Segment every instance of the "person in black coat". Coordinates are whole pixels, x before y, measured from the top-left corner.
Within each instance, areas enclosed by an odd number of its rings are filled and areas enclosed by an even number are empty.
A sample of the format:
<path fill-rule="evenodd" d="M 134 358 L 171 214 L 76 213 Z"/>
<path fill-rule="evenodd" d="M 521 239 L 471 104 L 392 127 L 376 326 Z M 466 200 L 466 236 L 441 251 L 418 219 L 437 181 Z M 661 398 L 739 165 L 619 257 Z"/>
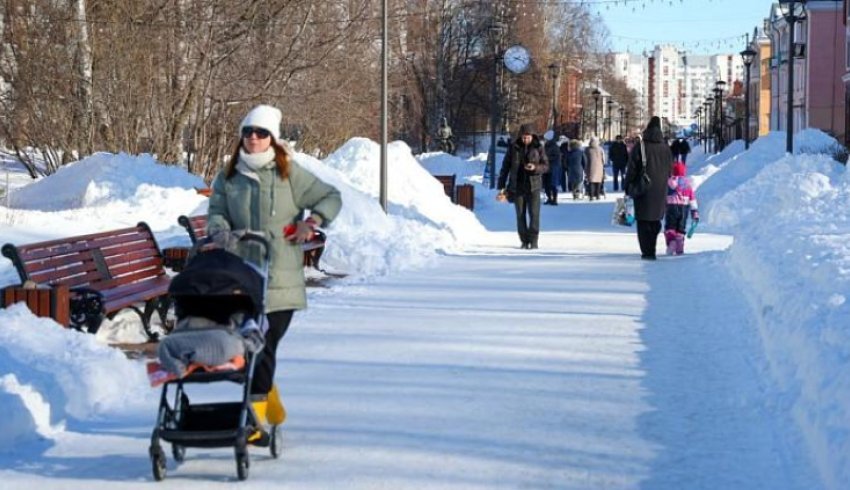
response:
<path fill-rule="evenodd" d="M 554 139 L 554 131 L 550 130 L 544 134 L 545 145 L 544 143 L 544 149 L 549 166 L 549 171 L 544 176 L 544 186 L 546 197 L 545 205 L 558 205 L 558 189 L 561 184 L 562 171 L 561 152 L 557 142 Z"/>
<path fill-rule="evenodd" d="M 637 223 L 637 233 L 642 259 L 655 260 L 656 256 L 656 243 L 666 208 L 667 180 L 671 174 L 673 158 L 670 148 L 664 138 L 661 128 L 661 121 L 657 116 L 653 116 L 643 133 L 642 143 L 646 156 L 646 162 L 643 161 L 641 143 L 636 144 L 632 151 L 626 173 L 626 183 L 630 186 L 641 178 L 641 174 L 644 167 L 651 182 L 647 191 L 642 196 L 634 196 L 635 216 Z"/>
<path fill-rule="evenodd" d="M 686 138 L 679 138 L 679 156 L 678 160 L 680 160 L 684 163 L 686 163 L 688 154 L 691 152 L 691 148 Z"/>
<path fill-rule="evenodd" d="M 540 192 L 542 188 L 542 175 L 548 171 L 549 167 L 545 151 L 538 138 L 534 135 L 531 124 L 525 124 L 520 127 L 517 139 L 508 148 L 502 164 L 498 182 L 498 186 L 501 194 L 506 196 L 508 201 L 513 202 L 515 207 L 517 223 L 517 229 L 523 249 L 538 249 L 538 242 L 541 204 L 540 197 Z"/>
<path fill-rule="evenodd" d="M 579 199 L 584 179 L 584 170 L 587 165 L 587 158 L 579 140 L 572 140 L 568 143 L 563 144 L 569 148 L 563 163 L 567 171 L 568 189 L 573 195 L 574 200 Z"/>
<path fill-rule="evenodd" d="M 671 154 L 672 154 L 673 161 L 678 161 L 681 149 L 680 148 L 680 143 L 678 139 L 674 139 L 670 145 Z"/>
<path fill-rule="evenodd" d="M 617 135 L 615 140 L 611 145 L 609 151 L 609 159 L 612 163 L 613 177 L 613 190 L 618 192 L 620 178 L 625 185 L 625 173 L 629 158 L 628 150 L 623 140 L 622 135 Z"/>

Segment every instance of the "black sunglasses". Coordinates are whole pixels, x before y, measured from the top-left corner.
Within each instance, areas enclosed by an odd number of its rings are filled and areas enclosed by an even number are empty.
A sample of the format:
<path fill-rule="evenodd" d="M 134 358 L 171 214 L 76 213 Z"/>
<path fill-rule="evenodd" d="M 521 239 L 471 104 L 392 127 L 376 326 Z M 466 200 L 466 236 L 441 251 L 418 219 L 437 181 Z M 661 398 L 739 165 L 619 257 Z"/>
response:
<path fill-rule="evenodd" d="M 242 127 L 241 134 L 243 138 L 249 138 L 252 134 L 256 134 L 258 138 L 262 139 L 270 137 L 271 133 L 267 130 L 263 128 L 250 126 Z"/>

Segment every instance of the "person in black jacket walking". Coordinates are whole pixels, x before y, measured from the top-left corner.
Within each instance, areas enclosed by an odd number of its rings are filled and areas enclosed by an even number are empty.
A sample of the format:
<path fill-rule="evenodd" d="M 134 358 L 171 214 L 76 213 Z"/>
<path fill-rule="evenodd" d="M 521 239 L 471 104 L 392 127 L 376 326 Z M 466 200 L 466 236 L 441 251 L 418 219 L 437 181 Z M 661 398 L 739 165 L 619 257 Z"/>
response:
<path fill-rule="evenodd" d="M 666 207 L 667 180 L 671 173 L 673 158 L 670 148 L 664 138 L 661 127 L 661 121 L 657 116 L 653 116 L 643 133 L 643 140 L 634 146 L 631 154 L 626 173 L 626 182 L 628 187 L 640 179 L 644 168 L 650 180 L 650 184 L 646 192 L 639 196 L 634 196 L 635 216 L 637 223 L 637 233 L 642 259 L 651 260 L 656 260 L 656 245 L 657 237 L 661 229 L 661 221 L 664 216 Z M 641 147 L 643 145 L 646 157 L 644 162 Z"/>
<path fill-rule="evenodd" d="M 548 130 L 544 135 L 545 144 L 544 149 L 549 166 L 549 171 L 543 176 L 544 182 L 543 181 L 546 197 L 545 205 L 558 205 L 558 189 L 561 184 L 562 171 L 561 152 L 557 142 L 554 139 L 554 131 Z"/>
<path fill-rule="evenodd" d="M 500 194 L 506 196 L 507 200 L 514 203 L 517 222 L 517 229 L 523 249 L 538 249 L 538 242 L 541 202 L 542 176 L 550 169 L 543 146 L 534 134 L 530 124 L 525 124 L 520 127 L 517 139 L 508 148 L 501 167 L 498 183 Z"/>
<path fill-rule="evenodd" d="M 621 178 L 625 189 L 625 173 L 629 158 L 628 150 L 623 140 L 622 135 L 617 135 L 609 150 L 609 159 L 612 163 L 613 175 L 613 191 L 619 191 L 619 182 Z"/>

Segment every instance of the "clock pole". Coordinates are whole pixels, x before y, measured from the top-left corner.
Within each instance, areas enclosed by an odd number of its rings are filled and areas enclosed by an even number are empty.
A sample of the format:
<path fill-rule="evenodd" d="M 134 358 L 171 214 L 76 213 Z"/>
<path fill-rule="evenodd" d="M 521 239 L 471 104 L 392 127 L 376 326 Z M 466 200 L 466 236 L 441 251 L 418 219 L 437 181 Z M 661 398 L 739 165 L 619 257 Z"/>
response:
<path fill-rule="evenodd" d="M 497 84 L 498 70 L 498 66 L 500 62 L 499 43 L 499 39 L 503 28 L 500 23 L 495 22 L 489 26 L 489 31 L 493 45 L 493 65 L 492 74 L 491 97 L 490 132 L 490 144 L 487 161 L 487 173 L 489 176 L 489 188 L 493 190 L 496 186 L 496 174 L 495 164 L 496 154 L 496 128 L 498 124 L 499 113 L 498 108 L 498 89 Z"/>

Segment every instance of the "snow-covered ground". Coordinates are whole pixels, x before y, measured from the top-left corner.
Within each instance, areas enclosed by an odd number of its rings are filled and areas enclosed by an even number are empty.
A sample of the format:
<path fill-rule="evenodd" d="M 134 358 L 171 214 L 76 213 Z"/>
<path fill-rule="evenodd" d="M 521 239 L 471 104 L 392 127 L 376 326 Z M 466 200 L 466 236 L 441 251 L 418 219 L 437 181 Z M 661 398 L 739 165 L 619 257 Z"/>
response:
<path fill-rule="evenodd" d="M 483 158 L 463 160 L 442 154 L 413 155 L 401 142 L 389 146 L 389 216 L 377 205 L 378 146 L 369 140 L 354 139 L 322 161 L 298 154 L 298 161 L 343 191 L 344 210 L 331 228 L 325 265 L 350 276 L 309 292 L 310 309 L 297 315 L 279 351 L 278 380 L 289 409 L 283 458 L 274 460 L 254 449 L 248 488 L 451 488 L 844 489 L 850 479 L 850 337 L 848 330 L 850 180 L 843 166 L 818 152 L 833 143 L 824 134 L 808 131 L 799 136 L 806 154 L 785 157 L 782 133 L 761 138 L 746 152 L 738 141 L 716 156 L 693 154 L 690 161 L 704 218 L 685 256 L 639 261 L 634 230 L 609 224 L 614 192 L 603 202 L 564 201 L 557 207 L 543 206 L 541 250 L 519 250 L 510 206 L 494 202 L 494 192 L 482 186 Z M 9 488 L 137 488 L 151 483 L 147 451 L 159 392 L 147 386 L 143 361 L 128 359 L 106 341 L 138 341 L 140 333 L 130 320 L 108 323 L 96 337 L 65 330 L 17 305 L 0 311 L 0 477 Z M 204 185 L 197 178 L 143 156 L 97 154 L 34 183 L 7 159 L 0 164 L 12 192 L 0 208 L 2 242 L 22 243 L 149 222 L 162 247 L 188 243 L 176 216 L 206 212 L 206 200 L 192 189 Z M 185 464 L 170 463 L 166 486 L 225 487 L 235 478 L 232 450 L 189 450 Z M 475 183 L 475 214 L 451 204 L 430 174 L 457 174 L 459 183 Z M 191 395 L 201 397 L 233 396 L 233 387 L 215 385 Z M 10 262 L 0 261 L 0 286 L 18 281 Z"/>

